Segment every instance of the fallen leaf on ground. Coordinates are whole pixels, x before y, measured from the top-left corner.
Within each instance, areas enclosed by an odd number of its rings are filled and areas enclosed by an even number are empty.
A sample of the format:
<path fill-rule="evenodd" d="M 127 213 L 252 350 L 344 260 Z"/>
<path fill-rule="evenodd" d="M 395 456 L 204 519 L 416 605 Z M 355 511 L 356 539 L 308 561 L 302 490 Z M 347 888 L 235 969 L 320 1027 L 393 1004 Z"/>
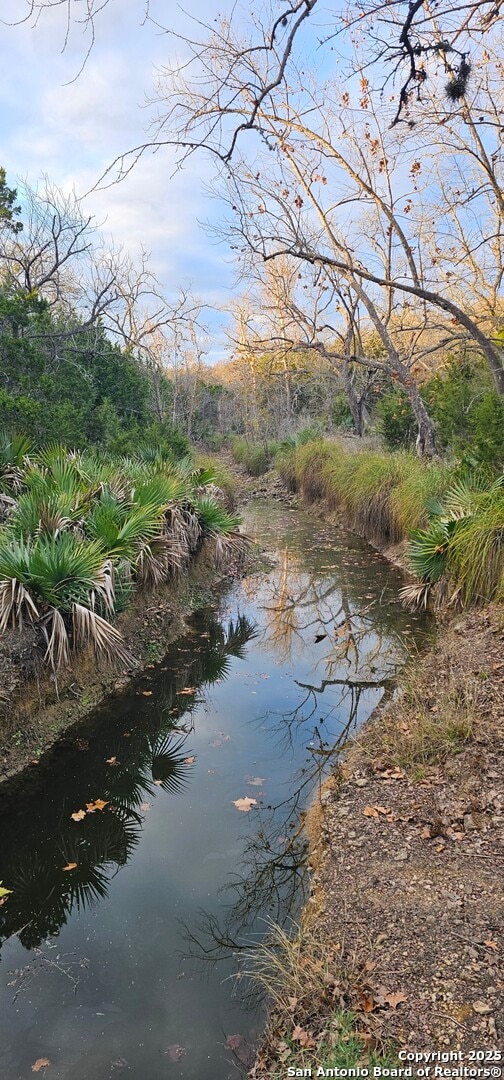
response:
<path fill-rule="evenodd" d="M 305 1029 L 303 1029 L 300 1025 L 296 1025 L 292 1032 L 292 1039 L 298 1042 L 303 1048 L 308 1049 L 314 1048 L 316 1044 L 314 1040 Z"/>
<path fill-rule="evenodd" d="M 249 797 L 244 797 L 233 801 L 233 803 L 238 810 L 244 812 L 250 811 L 251 807 L 257 804 L 257 800 Z"/>
<path fill-rule="evenodd" d="M 66 866 L 62 868 L 64 872 L 74 870 L 79 865 L 75 862 L 71 862 L 66 865 Z"/>
<path fill-rule="evenodd" d="M 497 942 L 494 941 L 489 939 L 484 939 L 483 944 L 487 946 L 487 948 L 494 950 L 497 950 L 498 948 Z M 1 895 L 1 891 L 0 889 L 0 893 Z"/>
<path fill-rule="evenodd" d="M 385 1002 L 389 1004 L 392 1009 L 396 1009 L 398 1004 L 406 1001 L 406 997 L 401 991 L 396 993 L 390 993 L 384 997 Z"/>
<path fill-rule="evenodd" d="M 71 814 L 71 818 L 75 821 L 79 821 L 83 820 L 86 816 L 86 811 L 82 809 L 78 811 Z"/>
<path fill-rule="evenodd" d="M 31 1072 L 39 1072 L 40 1070 L 49 1066 L 50 1062 L 48 1058 L 38 1058 L 34 1063 L 31 1068 Z"/>
<path fill-rule="evenodd" d="M 370 818 L 376 818 L 379 816 L 378 811 L 375 807 L 371 806 L 367 806 L 363 808 L 363 815 Z"/>

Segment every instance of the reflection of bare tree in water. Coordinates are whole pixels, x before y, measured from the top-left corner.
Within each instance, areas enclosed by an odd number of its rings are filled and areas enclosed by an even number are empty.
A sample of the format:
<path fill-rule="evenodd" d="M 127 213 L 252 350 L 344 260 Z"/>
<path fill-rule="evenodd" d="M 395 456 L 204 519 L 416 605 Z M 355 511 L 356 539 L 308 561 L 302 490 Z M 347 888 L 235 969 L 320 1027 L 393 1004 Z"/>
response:
<path fill-rule="evenodd" d="M 372 676 L 379 666 L 381 672 L 387 664 L 391 665 L 390 675 L 396 672 L 399 661 L 399 653 L 404 653 L 404 643 L 383 617 L 383 595 L 367 604 L 356 605 L 350 596 L 345 582 L 340 577 L 321 575 L 319 570 L 308 573 L 298 568 L 295 556 L 286 548 L 282 551 L 278 570 L 265 576 L 263 580 L 254 583 L 254 595 L 259 594 L 261 607 L 266 617 L 268 647 L 273 647 L 280 661 L 286 663 L 292 661 L 296 648 L 303 650 L 309 634 L 313 633 L 315 642 L 324 642 L 325 654 L 322 658 L 328 679 L 343 662 L 373 686 Z"/>
<path fill-rule="evenodd" d="M 380 606 L 381 598 L 365 604 L 351 596 L 342 577 L 301 570 L 294 553 L 286 547 L 281 553 L 278 569 L 248 584 L 268 621 L 265 639 L 283 664 L 295 660 L 296 654 L 313 655 L 313 645 L 321 645 L 320 660 L 314 659 L 314 667 L 321 667 L 321 675 L 308 680 L 294 679 L 299 695 L 296 704 L 283 711 L 270 710 L 252 721 L 274 738 L 275 753 L 288 753 L 301 736 L 308 750 L 307 762 L 289 786 L 290 795 L 278 804 L 253 811 L 258 827 L 253 836 L 244 838 L 245 850 L 238 872 L 222 888 L 223 915 L 201 911 L 197 926 L 184 926 L 183 937 L 192 958 L 213 962 L 247 951 L 265 933 L 265 918 L 284 925 L 295 915 L 304 898 L 306 885 L 307 841 L 303 826 L 305 808 L 361 719 L 363 708 L 368 712 L 374 700 L 392 693 L 396 672 L 404 653 L 404 644 Z"/>
<path fill-rule="evenodd" d="M 258 828 L 254 835 L 244 838 L 245 849 L 238 872 L 219 891 L 228 900 L 221 916 L 201 910 L 197 924 L 190 927 L 182 922 L 182 935 L 189 954 L 194 960 L 214 963 L 249 951 L 265 933 L 266 920 L 285 926 L 296 914 L 306 897 L 308 846 L 304 826 L 304 814 L 308 802 L 316 797 L 329 770 L 337 761 L 342 749 L 359 719 L 359 707 L 363 690 L 369 687 L 383 689 L 386 696 L 392 693 L 393 683 L 389 677 L 382 681 L 355 683 L 349 686 L 349 705 L 345 725 L 341 727 L 337 738 L 326 738 L 317 725 L 312 728 L 307 763 L 298 773 L 289 796 L 281 802 L 255 811 Z M 311 696 L 316 704 L 319 696 L 332 681 L 324 679 L 324 685 L 306 687 L 308 692 L 298 708 L 278 716 L 277 729 L 281 740 L 293 738 L 293 729 L 307 718 L 302 719 L 299 710 Z M 345 680 L 333 680 L 342 684 Z"/>

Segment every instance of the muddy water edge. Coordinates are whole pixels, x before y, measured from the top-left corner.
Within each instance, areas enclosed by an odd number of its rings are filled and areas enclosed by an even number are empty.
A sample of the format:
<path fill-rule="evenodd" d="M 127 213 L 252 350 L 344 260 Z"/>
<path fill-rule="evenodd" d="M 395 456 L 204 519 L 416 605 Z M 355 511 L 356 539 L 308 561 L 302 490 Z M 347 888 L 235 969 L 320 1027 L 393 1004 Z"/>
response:
<path fill-rule="evenodd" d="M 432 630 L 426 618 L 409 616 L 397 602 L 402 575 L 368 544 L 341 527 L 317 522 L 310 513 L 260 498 L 244 509 L 244 526 L 266 550 L 272 566 L 231 586 L 225 596 L 195 613 L 186 632 L 157 663 L 139 675 L 123 695 L 100 708 L 66 735 L 32 768 L 0 787 L 0 880 L 10 892 L 0 909 L 0 1077 L 5 1080 L 28 1078 L 35 1063 L 52 1080 L 98 1080 L 121 1075 L 147 1080 L 169 1077 L 223 1080 L 247 1065 L 263 1022 L 263 1011 L 238 978 L 240 953 L 264 933 L 269 918 L 283 923 L 299 911 L 307 889 L 307 840 L 299 827 L 300 817 L 334 760 L 334 750 L 393 690 L 394 678 L 411 649 L 422 647 Z"/>

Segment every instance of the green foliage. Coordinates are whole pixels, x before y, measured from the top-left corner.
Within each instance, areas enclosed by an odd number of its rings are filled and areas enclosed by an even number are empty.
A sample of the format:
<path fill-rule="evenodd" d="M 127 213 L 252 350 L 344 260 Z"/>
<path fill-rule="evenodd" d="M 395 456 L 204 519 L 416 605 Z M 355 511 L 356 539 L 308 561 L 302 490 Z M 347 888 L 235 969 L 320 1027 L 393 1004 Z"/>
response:
<path fill-rule="evenodd" d="M 417 430 L 414 416 L 408 396 L 405 392 L 399 389 L 394 389 L 385 394 L 378 402 L 376 408 L 376 413 L 378 420 L 378 427 L 387 448 L 394 450 L 400 448 L 409 446 L 414 440 Z"/>
<path fill-rule="evenodd" d="M 236 436 L 231 441 L 231 447 L 234 458 L 238 463 L 242 464 L 248 473 L 253 476 L 259 476 L 264 474 L 271 466 L 273 459 L 278 448 L 278 443 L 251 444 L 244 438 Z"/>
<path fill-rule="evenodd" d="M 282 476 L 292 488 L 300 490 L 309 500 L 325 499 L 331 508 L 343 507 L 355 527 L 371 538 L 379 540 L 397 541 L 406 536 L 409 530 L 425 526 L 428 520 L 427 503 L 432 497 L 443 495 L 453 478 L 455 470 L 449 464 L 438 462 L 425 463 L 409 451 L 392 452 L 350 451 L 337 440 L 326 439 L 311 442 L 285 451 L 279 456 L 278 466 Z"/>
<path fill-rule="evenodd" d="M 337 428 L 344 429 L 349 429 L 353 427 L 353 419 L 346 394 L 341 392 L 334 396 L 331 408 L 332 421 Z"/>
<path fill-rule="evenodd" d="M 410 564 L 421 585 L 430 587 L 442 581 L 453 597 L 461 598 L 465 604 L 483 600 L 504 598 L 504 475 L 493 482 L 486 481 L 479 476 L 468 476 L 452 486 L 441 501 L 432 505 L 431 519 L 427 528 L 413 533 L 408 550 Z M 410 596 L 414 600 L 414 588 Z"/>
<path fill-rule="evenodd" d="M 15 234 L 19 233 L 23 227 L 21 222 L 16 219 L 20 212 L 20 206 L 16 205 L 17 191 L 8 187 L 6 180 L 6 173 L 5 168 L 0 167 L 0 229 Z"/>
<path fill-rule="evenodd" d="M 46 659 L 55 670 L 68 662 L 71 649 L 92 645 L 99 656 L 124 663 L 130 662 L 120 636 L 109 620 L 127 604 L 133 585 L 158 586 L 179 571 L 205 536 L 214 546 L 216 560 L 221 564 L 234 551 L 242 554 L 248 540 L 238 532 L 239 518 L 220 505 L 213 470 L 198 468 L 186 457 L 179 464 L 155 454 L 152 462 L 141 457 L 121 459 L 71 451 L 56 443 L 34 452 L 22 438 L 0 436 L 0 466 L 14 494 L 3 498 L 5 523 L 0 533 L 0 634 L 10 625 L 35 624 L 46 643 Z"/>

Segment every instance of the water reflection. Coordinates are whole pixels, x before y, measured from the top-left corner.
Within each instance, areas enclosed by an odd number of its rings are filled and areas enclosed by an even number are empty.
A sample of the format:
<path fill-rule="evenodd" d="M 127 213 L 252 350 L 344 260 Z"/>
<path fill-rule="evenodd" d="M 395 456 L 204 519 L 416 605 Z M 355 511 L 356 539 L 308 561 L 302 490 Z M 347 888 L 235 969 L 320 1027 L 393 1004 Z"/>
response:
<path fill-rule="evenodd" d="M 231 657 L 240 657 L 256 631 L 252 622 L 242 615 L 224 625 L 202 614 L 193 623 L 193 634 L 177 644 L 175 653 L 164 659 L 163 695 L 157 698 L 155 710 L 144 711 L 141 725 L 131 722 L 126 731 L 124 711 L 118 728 L 112 736 L 108 725 L 101 741 L 92 721 L 79 731 L 71 746 L 65 742 L 45 761 L 32 785 L 30 804 L 16 808 L 22 781 L 4 788 L 0 805 L 0 821 L 16 820 L 7 837 L 2 835 L 1 880 L 8 882 L 12 894 L 0 910 L 0 944 L 15 933 L 24 947 L 31 950 L 59 931 L 74 907 L 82 910 L 107 896 L 109 880 L 129 861 L 140 838 L 144 817 L 159 790 L 172 794 L 180 793 L 188 782 L 195 760 L 188 745 L 193 713 L 206 688 L 227 677 Z M 56 782 L 62 785 L 60 799 L 46 797 Z M 141 706 L 130 701 L 128 718 L 132 721 Z M 90 755 L 85 730 L 93 730 L 93 751 Z M 152 696 L 152 690 L 136 689 L 137 698 Z M 57 763 L 62 752 L 66 761 L 63 777 Z M 198 634 L 198 623 L 204 619 L 204 629 Z M 187 649 L 190 659 L 180 663 Z M 179 722 L 184 717 L 183 734 Z"/>
<path fill-rule="evenodd" d="M 214 610 L 201 611 L 167 657 L 137 680 L 131 691 L 97 712 L 16 783 L 0 789 L 0 878 L 12 892 L 0 910 L 0 933 L 6 961 L 0 991 L 0 1060 L 8 1080 L 23 1080 L 35 1059 L 48 1056 L 53 1080 L 82 1080 L 115 1074 L 121 1062 L 144 1080 L 159 1080 L 167 1066 L 172 1077 L 221 1080 L 237 1073 L 228 1060 L 235 1043 L 257 1031 L 257 1017 L 246 1011 L 242 986 L 231 994 L 239 954 L 266 931 L 266 917 L 282 923 L 299 910 L 306 884 L 307 847 L 302 815 L 346 739 L 391 688 L 408 639 L 420 642 L 426 627 L 397 606 L 400 575 L 357 538 L 312 521 L 309 516 L 267 504 L 250 510 L 245 531 L 261 536 L 274 568 L 246 579 Z M 196 979 L 195 969 L 204 957 L 207 979 Z M 239 813 L 239 804 L 250 800 L 251 812 Z"/>

